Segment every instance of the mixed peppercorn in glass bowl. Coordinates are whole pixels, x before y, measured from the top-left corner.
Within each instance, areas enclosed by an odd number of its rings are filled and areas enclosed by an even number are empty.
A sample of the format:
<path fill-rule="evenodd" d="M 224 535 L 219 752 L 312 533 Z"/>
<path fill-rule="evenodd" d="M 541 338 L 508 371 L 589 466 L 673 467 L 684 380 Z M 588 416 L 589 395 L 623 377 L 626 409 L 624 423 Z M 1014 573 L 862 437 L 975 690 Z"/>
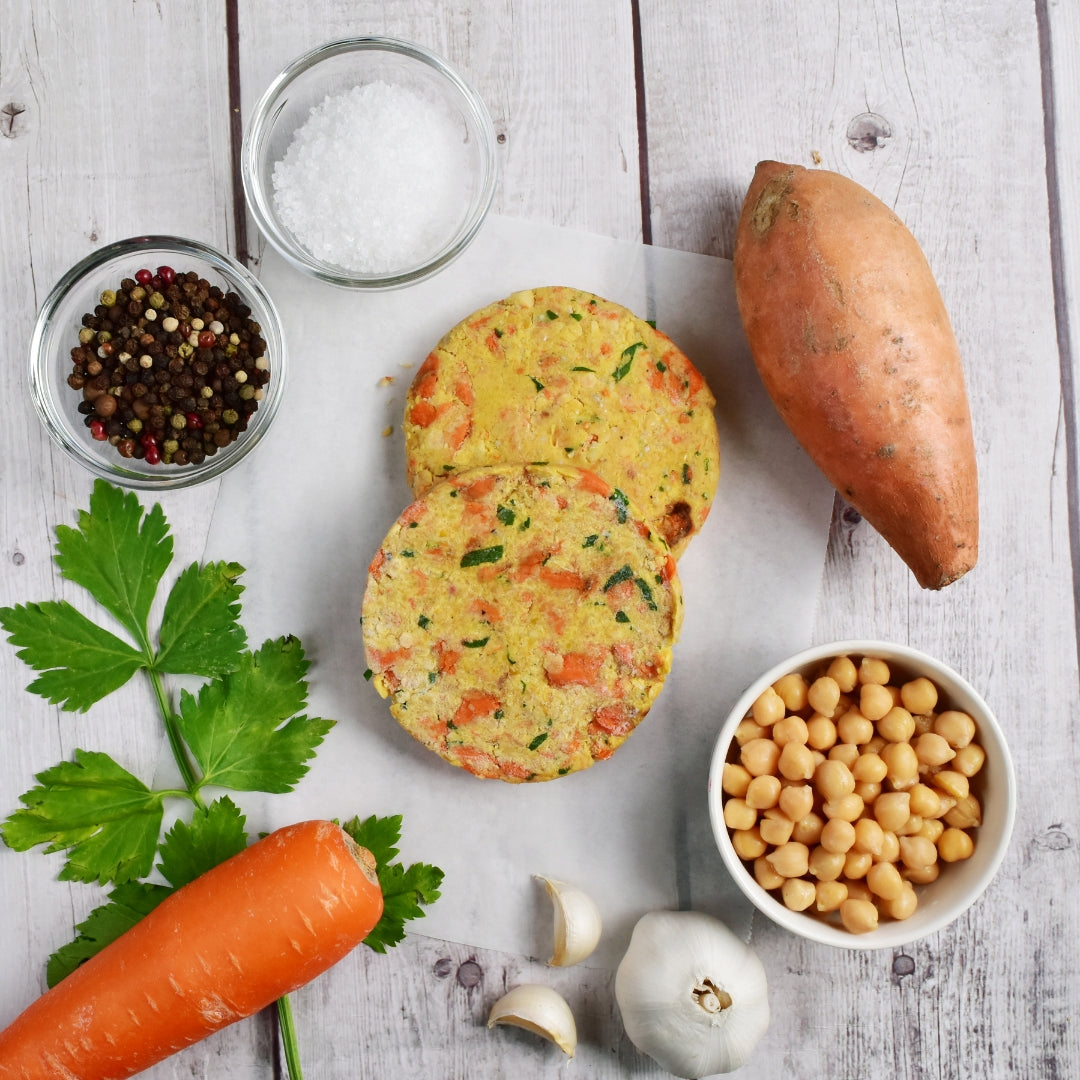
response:
<path fill-rule="evenodd" d="M 1015 813 L 1015 780 L 1008 747 L 998 722 L 981 696 L 951 668 L 915 649 L 880 641 L 843 641 L 804 650 L 763 674 L 739 698 L 719 732 L 711 765 L 708 798 L 712 830 L 726 868 L 746 897 L 770 919 L 800 936 L 825 944 L 855 949 L 896 948 L 933 933 L 959 917 L 986 889 L 1006 853 Z"/>
<path fill-rule="evenodd" d="M 54 440 L 92 473 L 129 488 L 166 489 L 189 486 L 216 476 L 249 453 L 269 427 L 281 400 L 286 364 L 284 340 L 277 312 L 260 282 L 235 260 L 197 241 L 167 236 L 146 236 L 112 243 L 87 256 L 61 278 L 40 309 L 30 347 L 30 390 L 41 419 Z"/>

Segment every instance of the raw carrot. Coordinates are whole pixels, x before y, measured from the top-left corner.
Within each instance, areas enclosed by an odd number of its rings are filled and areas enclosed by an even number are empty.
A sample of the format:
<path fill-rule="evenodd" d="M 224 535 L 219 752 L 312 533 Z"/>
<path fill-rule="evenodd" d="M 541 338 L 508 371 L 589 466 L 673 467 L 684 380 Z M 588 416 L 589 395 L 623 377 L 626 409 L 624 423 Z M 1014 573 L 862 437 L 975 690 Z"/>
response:
<path fill-rule="evenodd" d="M 254 1013 L 316 977 L 346 955 L 368 935 L 381 916 L 384 907 L 372 857 L 333 822 L 308 821 L 280 829 L 176 891 L 128 931 L 34 1002 L 0 1036 L 0 1079 L 11 1080 L 123 1080 L 216 1031 Z"/>

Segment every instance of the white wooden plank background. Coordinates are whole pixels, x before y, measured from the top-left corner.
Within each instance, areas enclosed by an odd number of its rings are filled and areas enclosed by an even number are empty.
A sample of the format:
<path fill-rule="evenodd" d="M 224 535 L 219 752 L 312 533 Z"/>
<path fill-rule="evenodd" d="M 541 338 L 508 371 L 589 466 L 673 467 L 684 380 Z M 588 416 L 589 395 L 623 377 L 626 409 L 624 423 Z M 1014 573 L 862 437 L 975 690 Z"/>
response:
<path fill-rule="evenodd" d="M 91 480 L 50 447 L 28 403 L 22 368 L 35 310 L 61 271 L 98 244 L 144 231 L 174 231 L 236 250 L 228 69 L 238 71 L 241 117 L 282 64 L 307 47 L 346 33 L 387 33 L 414 39 L 444 54 L 477 85 L 502 136 L 497 211 L 593 232 L 730 257 L 741 196 L 759 158 L 772 157 L 845 171 L 893 205 L 922 242 L 944 292 L 965 357 L 982 479 L 980 566 L 942 594 L 924 594 L 877 536 L 838 500 L 815 636 L 877 635 L 911 643 L 949 661 L 984 691 L 1010 736 L 1021 789 L 1013 849 L 985 898 L 954 926 L 905 950 L 914 968 L 891 952 L 847 953 L 806 944 L 759 920 L 752 938 L 770 973 L 774 1022 L 743 1076 L 792 1077 L 1077 1077 L 1078 824 L 1076 566 L 1080 556 L 1075 387 L 1080 346 L 1080 9 L 1073 2 L 986 0 L 974 3 L 789 0 L 701 2 L 526 0 L 478 5 L 362 0 L 236 0 L 231 41 L 228 3 L 16 0 L 0 6 L 0 388 L 0 605 L 70 595 L 51 567 L 52 529 L 84 507 Z M 370 1076 L 663 1076 L 626 1041 L 604 972 L 550 972 L 539 963 L 414 936 L 388 957 L 356 954 L 294 999 L 309 1077 Z M 145 776 L 160 754 L 147 697 L 134 687 L 79 717 L 61 714 L 21 690 L 30 677 L 6 645 L 0 648 L 0 813 L 9 813 L 35 773 L 81 746 L 123 751 L 123 763 Z M 99 897 L 94 890 L 55 882 L 58 860 L 0 849 L 0 906 L 7 913 L 0 1023 L 42 989 L 44 960 Z M 504 987 L 531 977 L 558 985 L 576 1007 L 583 1042 L 576 1062 L 521 1032 L 485 1030 L 486 1011 Z M 243 1023 L 147 1073 L 158 1080 L 191 1076 L 280 1077 L 270 1018 Z M 199 556 L 217 490 L 211 485 L 161 497 L 177 539 L 177 565 Z M 848 125 L 867 112 L 882 118 L 877 149 L 851 145 Z M 260 243 L 249 222 L 246 242 L 257 268 Z M 635 63 L 635 16 L 640 26 L 640 69 Z"/>

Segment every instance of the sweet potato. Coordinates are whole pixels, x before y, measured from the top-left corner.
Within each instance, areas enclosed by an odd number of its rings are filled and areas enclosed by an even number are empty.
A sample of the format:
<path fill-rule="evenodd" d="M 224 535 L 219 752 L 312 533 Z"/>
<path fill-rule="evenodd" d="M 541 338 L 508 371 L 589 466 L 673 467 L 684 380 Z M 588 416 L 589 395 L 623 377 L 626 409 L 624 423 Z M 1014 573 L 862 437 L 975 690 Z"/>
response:
<path fill-rule="evenodd" d="M 734 258 L 735 287 L 739 311 L 757 369 L 784 422 L 837 490 L 871 523 L 911 569 L 922 587 L 936 590 L 956 580 L 976 564 L 978 540 L 978 489 L 972 427 L 959 351 L 941 295 L 922 249 L 897 215 L 858 183 L 835 173 L 768 161 L 758 164 L 739 221 Z"/>

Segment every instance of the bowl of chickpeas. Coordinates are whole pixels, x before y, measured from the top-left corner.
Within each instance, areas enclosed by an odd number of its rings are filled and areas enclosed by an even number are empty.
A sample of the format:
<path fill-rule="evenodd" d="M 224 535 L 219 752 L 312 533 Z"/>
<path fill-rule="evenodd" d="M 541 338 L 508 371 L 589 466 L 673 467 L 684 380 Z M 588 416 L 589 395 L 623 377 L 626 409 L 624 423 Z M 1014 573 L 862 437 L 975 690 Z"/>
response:
<path fill-rule="evenodd" d="M 986 889 L 1006 853 L 1015 814 L 1015 779 L 1010 754 L 998 721 L 977 691 L 951 668 L 915 649 L 883 641 L 833 642 L 803 651 L 762 674 L 738 699 L 718 734 L 710 770 L 708 801 L 713 833 L 726 868 L 747 898 L 773 921 L 810 940 L 853 949 L 895 948 L 940 930 L 961 915 Z"/>

